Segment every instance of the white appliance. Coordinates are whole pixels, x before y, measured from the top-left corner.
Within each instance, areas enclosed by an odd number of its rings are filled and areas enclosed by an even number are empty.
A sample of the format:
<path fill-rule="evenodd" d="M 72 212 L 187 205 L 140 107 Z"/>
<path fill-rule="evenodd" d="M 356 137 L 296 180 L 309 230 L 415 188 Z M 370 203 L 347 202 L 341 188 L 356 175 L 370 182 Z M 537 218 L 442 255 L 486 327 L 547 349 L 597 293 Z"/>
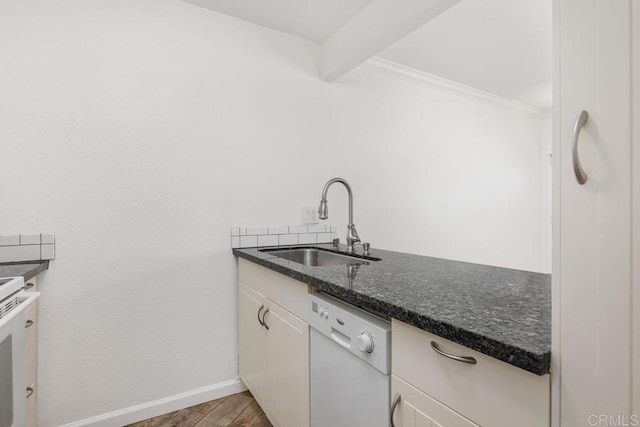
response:
<path fill-rule="evenodd" d="M 390 359 L 391 334 L 389 322 L 323 294 L 311 294 L 309 298 L 309 323 L 311 327 L 310 368 L 311 427 L 389 427 L 390 388 Z"/>
<path fill-rule="evenodd" d="M 36 292 L 24 292 L 24 282 L 22 276 L 12 278 L 0 278 L 0 427 L 25 427 L 27 415 L 26 410 L 26 395 L 27 391 L 25 365 L 25 314 L 26 308 L 33 304 L 40 295 Z"/>

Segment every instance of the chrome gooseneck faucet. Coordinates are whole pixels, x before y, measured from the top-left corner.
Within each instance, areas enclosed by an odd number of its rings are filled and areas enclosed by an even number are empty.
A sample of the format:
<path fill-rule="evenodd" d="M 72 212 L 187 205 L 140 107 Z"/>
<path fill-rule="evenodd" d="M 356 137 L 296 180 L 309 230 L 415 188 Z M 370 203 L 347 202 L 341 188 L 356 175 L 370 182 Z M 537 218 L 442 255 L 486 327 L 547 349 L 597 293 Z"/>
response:
<path fill-rule="evenodd" d="M 326 183 L 322 192 L 321 202 L 318 210 L 319 218 L 323 220 L 328 218 L 327 193 L 330 186 L 335 183 L 338 182 L 344 185 L 347 189 L 349 202 L 349 221 L 347 227 L 348 228 L 346 237 L 347 245 L 347 253 L 354 253 L 354 246 L 360 243 L 360 239 L 353 223 L 353 197 L 351 188 L 347 181 L 341 178 L 333 178 Z M 363 246 L 365 250 L 365 255 L 368 255 L 368 250 L 369 244 L 366 242 Z"/>

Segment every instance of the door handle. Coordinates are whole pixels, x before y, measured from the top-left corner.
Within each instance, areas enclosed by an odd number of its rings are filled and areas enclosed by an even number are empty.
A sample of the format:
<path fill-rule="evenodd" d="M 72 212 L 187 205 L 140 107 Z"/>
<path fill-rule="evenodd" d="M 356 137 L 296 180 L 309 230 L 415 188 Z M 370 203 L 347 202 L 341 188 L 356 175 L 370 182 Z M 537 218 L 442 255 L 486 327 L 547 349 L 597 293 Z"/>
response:
<path fill-rule="evenodd" d="M 400 393 L 396 393 L 391 407 L 390 416 L 390 423 L 391 427 L 395 427 L 394 418 L 394 414 L 397 407 L 401 400 L 401 395 Z"/>
<path fill-rule="evenodd" d="M 262 304 L 257 313 L 258 320 L 261 326 L 264 326 L 264 324 L 260 317 L 260 314 L 264 308 L 265 307 L 264 304 Z"/>
<path fill-rule="evenodd" d="M 264 313 L 262 317 L 262 323 L 264 327 L 268 330 L 269 330 L 269 326 L 266 323 L 266 316 L 269 311 L 269 308 L 267 308 Z"/>
<path fill-rule="evenodd" d="M 582 128 L 588 120 L 589 116 L 587 111 L 583 110 L 579 115 L 574 125 L 573 132 L 572 156 L 573 162 L 574 173 L 576 177 L 577 181 L 580 185 L 584 185 L 587 181 L 588 177 L 581 164 L 578 151 L 578 144 L 580 132 Z"/>
<path fill-rule="evenodd" d="M 437 353 L 441 355 L 456 361 L 469 364 L 476 364 L 477 362 L 474 357 L 466 356 L 461 356 L 455 355 L 445 352 L 439 348 L 438 344 L 434 341 L 431 341 L 430 345 L 433 350 Z"/>

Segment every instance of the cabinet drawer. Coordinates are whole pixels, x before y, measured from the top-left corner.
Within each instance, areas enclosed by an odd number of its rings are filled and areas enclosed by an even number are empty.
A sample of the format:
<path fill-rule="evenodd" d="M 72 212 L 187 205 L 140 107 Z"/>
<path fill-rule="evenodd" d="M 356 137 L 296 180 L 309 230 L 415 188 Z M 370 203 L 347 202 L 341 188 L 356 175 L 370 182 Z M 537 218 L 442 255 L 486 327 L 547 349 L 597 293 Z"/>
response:
<path fill-rule="evenodd" d="M 542 427 L 550 425 L 550 375 L 538 376 L 399 321 L 392 320 L 392 373 L 440 402 L 479 424 L 494 427 L 510 426 L 517 425 L 521 427 Z M 431 341 L 435 341 L 442 350 L 457 355 L 474 357 L 477 361 L 476 365 L 467 364 L 452 360 L 436 353 L 431 347 Z"/>
<path fill-rule="evenodd" d="M 270 299 L 298 317 L 306 321 L 307 317 L 308 303 L 308 297 L 311 287 L 304 283 L 268 269 L 266 271 L 266 279 L 265 283 L 266 287 L 266 296 Z"/>
<path fill-rule="evenodd" d="M 260 294 L 264 296 L 266 291 L 265 288 L 265 274 L 266 268 L 242 258 L 238 258 L 239 270 L 239 281 L 250 287 Z"/>
<path fill-rule="evenodd" d="M 393 414 L 393 418 L 396 427 L 425 427 L 429 426 L 454 427 L 479 427 L 478 425 L 463 417 L 397 377 L 392 375 L 391 382 L 391 396 L 400 395 L 400 400 Z"/>

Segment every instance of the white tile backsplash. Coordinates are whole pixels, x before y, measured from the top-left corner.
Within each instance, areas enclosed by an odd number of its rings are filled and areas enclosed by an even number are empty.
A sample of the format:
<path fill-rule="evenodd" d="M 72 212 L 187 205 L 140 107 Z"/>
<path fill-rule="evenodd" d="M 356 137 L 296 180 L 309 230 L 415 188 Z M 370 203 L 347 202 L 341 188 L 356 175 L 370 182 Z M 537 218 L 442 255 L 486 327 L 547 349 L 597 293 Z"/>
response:
<path fill-rule="evenodd" d="M 41 243 L 44 244 L 54 244 L 55 242 L 55 236 L 52 234 L 48 234 L 44 233 L 42 234 L 41 235 Z"/>
<path fill-rule="evenodd" d="M 40 246 L 41 250 L 41 260 L 53 260 L 55 257 L 55 245 L 53 244 L 44 244 Z"/>
<path fill-rule="evenodd" d="M 257 241 L 258 236 L 253 235 L 255 236 L 240 236 L 240 247 L 257 247 L 258 239 Z"/>
<path fill-rule="evenodd" d="M 41 234 L 20 234 L 20 245 L 40 245 L 41 243 Z"/>
<path fill-rule="evenodd" d="M 279 246 L 296 245 L 299 243 L 298 236 L 298 234 L 288 234 L 286 235 L 279 235 Z"/>
<path fill-rule="evenodd" d="M 290 226 L 289 229 L 289 233 L 294 234 L 303 233 L 307 233 L 308 231 L 308 227 L 306 226 Z"/>
<path fill-rule="evenodd" d="M 313 244 L 317 243 L 317 234 L 315 233 L 308 233 L 306 234 L 299 234 L 299 244 Z"/>
<path fill-rule="evenodd" d="M 28 261 L 51 260 L 55 259 L 55 235 L 46 233 L 40 233 L 36 234 L 28 234 L 0 235 L 0 262 L 19 262 Z"/>
<path fill-rule="evenodd" d="M 268 227 L 268 233 L 271 234 L 276 234 L 278 235 L 283 234 L 288 234 L 289 232 L 289 227 L 287 226 L 281 226 L 279 227 Z"/>
<path fill-rule="evenodd" d="M 16 234 L 17 235 L 8 235 L 0 236 L 0 246 L 16 246 L 20 245 L 20 235 Z"/>
<path fill-rule="evenodd" d="M 331 231 L 331 225 L 326 225 L 313 225 L 309 226 L 303 225 L 275 226 L 261 227 L 231 227 L 231 248 L 237 248 L 259 247 L 276 246 L 286 246 L 302 244 L 331 243 L 333 237 Z"/>
<path fill-rule="evenodd" d="M 331 243 L 332 241 L 331 233 L 318 233 L 317 236 L 317 243 Z"/>
<path fill-rule="evenodd" d="M 40 245 L 21 245 L 17 246 L 4 246 L 0 247 L 0 262 L 16 262 L 23 261 L 40 260 L 41 253 L 40 249 Z"/>
<path fill-rule="evenodd" d="M 262 235 L 258 236 L 258 245 L 259 247 L 268 246 L 277 246 L 278 244 L 279 238 L 278 240 L 278 235 Z"/>
<path fill-rule="evenodd" d="M 268 227 L 256 227 L 250 228 L 252 227 L 247 227 L 246 230 L 246 235 L 264 235 L 268 234 Z"/>

